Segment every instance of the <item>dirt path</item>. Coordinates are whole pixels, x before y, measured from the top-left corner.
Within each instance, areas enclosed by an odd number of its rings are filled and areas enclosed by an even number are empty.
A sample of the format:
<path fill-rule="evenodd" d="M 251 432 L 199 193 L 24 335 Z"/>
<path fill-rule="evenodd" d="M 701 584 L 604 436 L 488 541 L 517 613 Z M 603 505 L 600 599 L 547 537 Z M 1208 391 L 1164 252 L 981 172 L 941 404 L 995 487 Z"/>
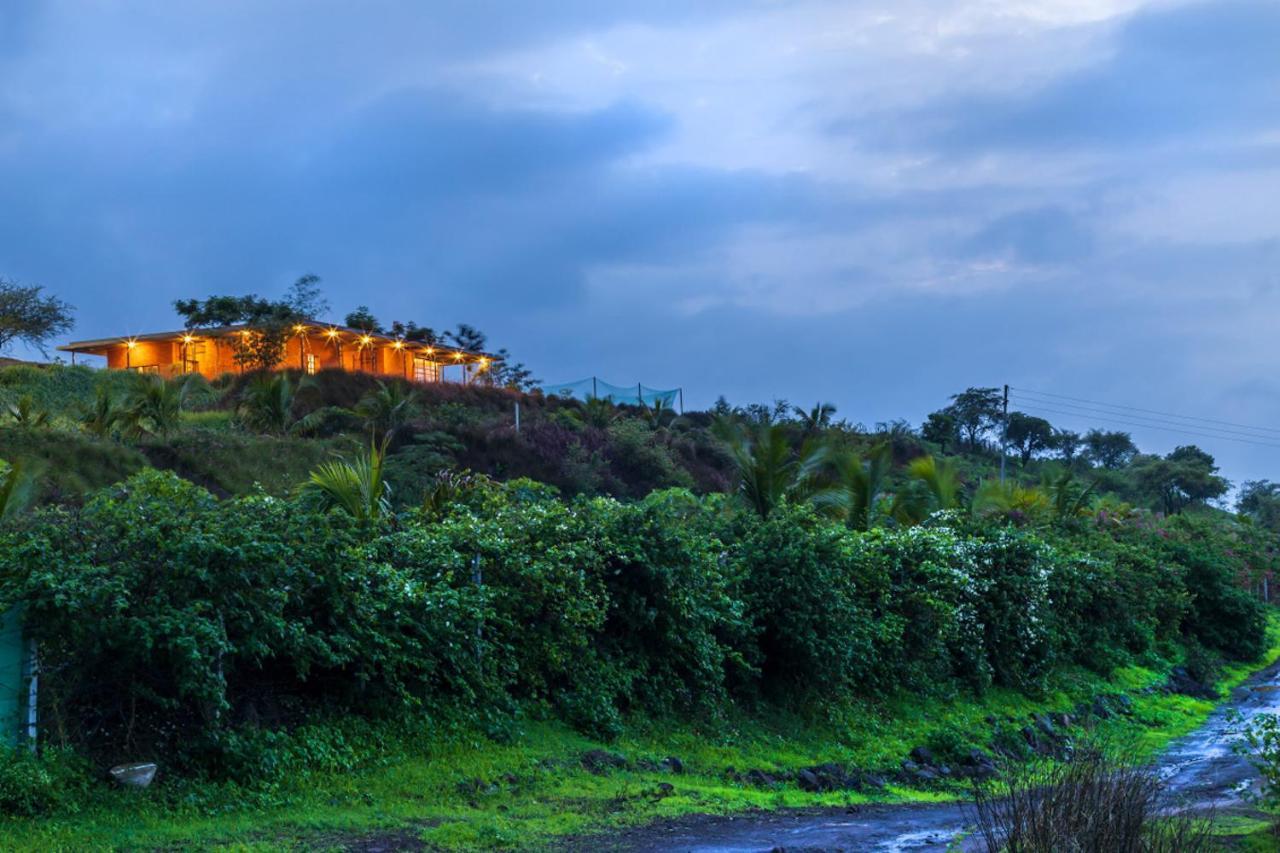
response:
<path fill-rule="evenodd" d="M 967 848 L 962 840 L 970 815 L 962 804 L 913 805 L 905 804 L 818 810 L 749 813 L 732 816 L 691 815 L 614 834 L 578 840 L 570 849 L 601 851 L 687 851 L 691 853 L 754 853 L 758 851 L 941 851 Z M 1157 770 L 1168 784 L 1171 800 L 1179 808 L 1228 810 L 1242 806 L 1242 793 L 1258 782 L 1256 773 L 1246 760 L 1232 753 L 1232 715 L 1235 711 L 1247 718 L 1266 713 L 1280 713 L 1280 663 L 1257 673 L 1216 710 L 1201 728 L 1170 745 L 1157 762 Z"/>

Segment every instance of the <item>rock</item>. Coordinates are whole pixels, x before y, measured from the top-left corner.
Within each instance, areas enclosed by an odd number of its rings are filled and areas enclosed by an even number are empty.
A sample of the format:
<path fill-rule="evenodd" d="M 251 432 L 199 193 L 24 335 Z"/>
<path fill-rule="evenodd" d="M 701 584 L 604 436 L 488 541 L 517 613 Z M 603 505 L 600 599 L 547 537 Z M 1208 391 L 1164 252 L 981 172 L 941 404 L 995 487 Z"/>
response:
<path fill-rule="evenodd" d="M 819 792 L 824 790 L 822 780 L 812 770 L 806 769 L 802 769 L 796 773 L 796 781 L 800 788 L 808 792 Z"/>
<path fill-rule="evenodd" d="M 1052 714 L 1050 718 L 1057 727 L 1063 729 L 1071 727 L 1073 723 L 1071 715 L 1065 712 L 1057 712 L 1059 713 Z"/>
<path fill-rule="evenodd" d="M 971 779 L 988 779 L 997 775 L 997 769 L 993 758 L 981 750 L 974 748 L 962 758 L 958 771 L 961 775 Z"/>
<path fill-rule="evenodd" d="M 114 766 L 109 770 L 109 774 L 113 781 L 123 787 L 142 789 L 148 787 L 155 777 L 157 770 L 156 763 L 129 763 Z"/>
<path fill-rule="evenodd" d="M 757 787 L 772 787 L 777 784 L 777 780 L 770 774 L 758 769 L 754 769 L 747 772 L 743 778 L 747 783 Z"/>
<path fill-rule="evenodd" d="M 656 787 L 656 793 L 659 798 L 662 798 L 670 796 L 674 793 L 674 787 L 671 783 L 661 782 Z"/>
<path fill-rule="evenodd" d="M 1042 714 L 1035 716 L 1034 721 L 1037 728 L 1044 734 L 1050 738 L 1056 737 L 1057 733 L 1051 720 L 1048 715 Z"/>
<path fill-rule="evenodd" d="M 1040 742 L 1040 738 L 1036 730 L 1030 726 L 1025 726 L 1019 731 L 1027 745 L 1034 749 L 1038 748 Z"/>
<path fill-rule="evenodd" d="M 909 756 L 916 764 L 927 765 L 932 765 L 936 763 L 934 756 L 930 749 L 924 746 L 917 746 L 910 751 Z"/>
<path fill-rule="evenodd" d="M 1165 692 L 1189 696 L 1197 698 L 1212 699 L 1218 698 L 1218 691 L 1211 686 L 1192 677 L 1184 667 L 1179 666 L 1172 670 L 1166 683 L 1163 687 Z"/>
<path fill-rule="evenodd" d="M 596 775 L 601 775 L 612 769 L 621 769 L 626 767 L 628 763 L 626 757 L 617 753 L 612 753 L 602 749 L 594 749 L 583 753 L 579 759 L 583 768 Z"/>
<path fill-rule="evenodd" d="M 858 777 L 858 784 L 861 789 L 883 790 L 887 783 L 884 777 L 878 774 L 867 772 L 859 772 Z"/>
<path fill-rule="evenodd" d="M 1093 715 L 1098 718 L 1104 720 L 1108 719 L 1113 716 L 1110 706 L 1104 697 L 1099 696 L 1094 698 L 1090 709 Z"/>
<path fill-rule="evenodd" d="M 685 771 L 685 766 L 683 762 L 680 758 L 673 756 L 669 756 L 659 761 L 659 766 L 663 769 L 676 774 L 683 774 Z"/>

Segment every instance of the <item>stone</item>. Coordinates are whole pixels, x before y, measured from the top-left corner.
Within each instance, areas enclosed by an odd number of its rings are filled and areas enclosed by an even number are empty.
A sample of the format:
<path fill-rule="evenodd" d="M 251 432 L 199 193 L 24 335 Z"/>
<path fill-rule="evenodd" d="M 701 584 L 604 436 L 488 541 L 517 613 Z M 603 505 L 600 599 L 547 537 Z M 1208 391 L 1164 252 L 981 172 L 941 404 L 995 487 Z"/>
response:
<path fill-rule="evenodd" d="M 910 758 L 915 762 L 922 765 L 932 765 L 936 763 L 934 755 L 928 747 L 924 746 L 917 746 L 911 750 L 909 754 Z"/>
<path fill-rule="evenodd" d="M 674 792 L 674 787 L 671 783 L 665 782 L 660 782 L 657 786 L 657 796 L 660 798 L 671 796 Z"/>
<path fill-rule="evenodd" d="M 627 766 L 627 759 L 622 754 L 612 753 L 602 749 L 594 749 L 583 753 L 579 759 L 582 766 L 591 773 L 598 775 L 602 775 L 612 769 L 621 769 Z"/>
<path fill-rule="evenodd" d="M 749 771 L 745 774 L 744 779 L 747 783 L 757 787 L 772 787 L 778 782 L 773 776 L 758 769 L 754 769 Z"/>
<path fill-rule="evenodd" d="M 685 766 L 683 762 L 680 758 L 673 756 L 669 756 L 661 760 L 659 764 L 661 768 L 670 772 L 677 774 L 683 774 L 685 771 Z"/>
<path fill-rule="evenodd" d="M 148 762 L 119 764 L 109 769 L 109 775 L 115 783 L 123 787 L 141 789 L 148 787 L 155 777 L 157 770 L 157 764 Z"/>

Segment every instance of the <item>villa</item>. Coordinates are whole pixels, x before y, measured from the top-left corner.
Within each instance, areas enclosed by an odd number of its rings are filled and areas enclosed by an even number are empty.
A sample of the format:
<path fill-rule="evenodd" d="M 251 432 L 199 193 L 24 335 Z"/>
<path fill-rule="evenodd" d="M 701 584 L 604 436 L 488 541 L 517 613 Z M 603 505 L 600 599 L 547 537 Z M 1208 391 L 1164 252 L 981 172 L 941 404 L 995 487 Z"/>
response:
<path fill-rule="evenodd" d="M 478 380 L 496 359 L 493 355 L 443 345 L 422 343 L 332 324 L 309 322 L 295 325 L 284 346 L 284 354 L 276 369 L 297 369 L 309 375 L 328 368 L 424 382 L 454 381 L 466 384 Z M 243 372 L 245 368 L 236 358 L 238 336 L 252 336 L 255 331 L 242 325 L 165 332 L 74 342 L 57 348 L 71 354 L 73 365 L 78 355 L 104 356 L 107 368 L 157 374 L 166 377 L 195 373 L 211 378 L 227 373 Z"/>

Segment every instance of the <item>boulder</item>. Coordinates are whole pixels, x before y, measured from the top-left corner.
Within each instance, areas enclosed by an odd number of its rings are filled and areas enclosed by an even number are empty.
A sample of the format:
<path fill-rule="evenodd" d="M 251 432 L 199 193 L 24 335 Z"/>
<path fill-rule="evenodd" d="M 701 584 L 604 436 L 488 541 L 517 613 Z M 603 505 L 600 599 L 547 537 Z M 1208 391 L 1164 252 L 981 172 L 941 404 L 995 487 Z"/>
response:
<path fill-rule="evenodd" d="M 110 778 L 117 784 L 123 787 L 140 789 L 148 787 L 156 775 L 157 767 L 155 763 L 144 762 L 140 763 L 127 763 L 114 766 L 109 771 Z"/>
<path fill-rule="evenodd" d="M 911 760 L 920 765 L 932 765 L 936 764 L 935 757 L 929 748 L 925 746 L 917 746 L 910 751 L 909 756 Z"/>
<path fill-rule="evenodd" d="M 579 760 L 584 769 L 596 775 L 602 775 L 613 769 L 624 769 L 628 764 L 626 757 L 617 753 L 612 753 L 602 749 L 595 749 L 582 753 Z"/>

